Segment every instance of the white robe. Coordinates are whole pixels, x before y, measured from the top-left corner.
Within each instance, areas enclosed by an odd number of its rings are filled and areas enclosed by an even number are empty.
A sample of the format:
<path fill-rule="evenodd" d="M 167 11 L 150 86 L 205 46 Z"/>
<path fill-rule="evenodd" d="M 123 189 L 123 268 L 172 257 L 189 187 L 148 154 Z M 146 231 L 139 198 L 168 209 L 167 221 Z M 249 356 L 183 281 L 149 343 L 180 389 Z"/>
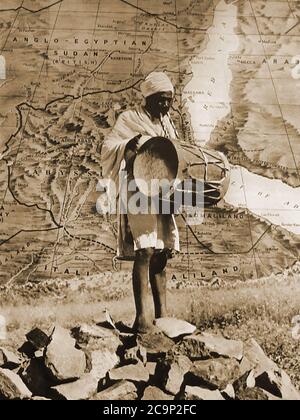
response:
<path fill-rule="evenodd" d="M 129 110 L 122 113 L 118 118 L 115 125 L 105 140 L 102 149 L 102 163 L 103 177 L 117 181 L 122 162 L 126 145 L 131 139 L 140 134 L 143 136 L 158 137 L 167 137 L 172 140 L 177 139 L 177 134 L 169 116 L 167 115 L 162 118 L 163 126 L 159 119 L 152 120 L 148 114 L 140 108 L 139 109 Z M 165 128 L 164 131 L 163 124 Z"/>
<path fill-rule="evenodd" d="M 141 107 L 123 112 L 118 118 L 115 125 L 104 141 L 101 158 L 102 164 L 102 174 L 104 179 L 109 179 L 115 183 L 117 194 L 119 191 L 119 171 L 124 168 L 124 154 L 127 143 L 133 138 L 138 135 L 150 137 L 166 137 L 172 140 L 176 140 L 177 136 L 175 127 L 168 114 L 161 119 L 152 119 Z M 179 251 L 179 235 L 173 214 L 163 218 L 159 215 L 151 216 L 140 215 L 135 216 L 135 229 L 130 229 L 135 232 L 135 237 L 128 241 L 128 234 L 126 234 L 128 227 L 128 219 L 123 215 L 119 215 L 118 256 L 125 258 L 132 258 L 137 249 L 152 247 L 156 243 L 155 248 L 159 249 L 170 248 Z M 159 232 L 149 231 L 150 227 L 154 225 L 153 220 L 154 216 L 157 220 L 156 227 Z M 153 242 L 155 236 L 157 242 Z M 108 190 L 108 195 L 112 193 Z"/>

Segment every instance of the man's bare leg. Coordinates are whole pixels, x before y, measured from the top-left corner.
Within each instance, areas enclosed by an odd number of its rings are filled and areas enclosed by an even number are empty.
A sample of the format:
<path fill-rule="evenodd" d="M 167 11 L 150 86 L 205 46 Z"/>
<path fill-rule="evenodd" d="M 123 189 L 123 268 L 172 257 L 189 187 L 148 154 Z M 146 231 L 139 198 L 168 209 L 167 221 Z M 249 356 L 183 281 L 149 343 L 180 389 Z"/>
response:
<path fill-rule="evenodd" d="M 163 272 L 153 275 L 151 283 L 152 290 L 155 310 L 155 316 L 156 320 L 158 318 L 167 317 L 166 291 L 166 271 L 164 270 Z"/>
<path fill-rule="evenodd" d="M 166 272 L 165 268 L 167 263 L 167 259 L 166 255 L 162 251 L 162 253 L 154 255 L 151 260 L 150 267 L 150 280 L 152 291 L 154 303 L 155 313 L 155 318 L 167 317 L 167 285 Z"/>
<path fill-rule="evenodd" d="M 149 276 L 150 264 L 154 251 L 151 247 L 147 249 L 140 250 L 136 252 L 135 262 L 133 269 L 133 288 L 136 310 L 136 318 L 133 327 L 134 330 L 138 332 L 146 332 L 153 328 L 153 319 L 147 307 L 148 289 Z"/>

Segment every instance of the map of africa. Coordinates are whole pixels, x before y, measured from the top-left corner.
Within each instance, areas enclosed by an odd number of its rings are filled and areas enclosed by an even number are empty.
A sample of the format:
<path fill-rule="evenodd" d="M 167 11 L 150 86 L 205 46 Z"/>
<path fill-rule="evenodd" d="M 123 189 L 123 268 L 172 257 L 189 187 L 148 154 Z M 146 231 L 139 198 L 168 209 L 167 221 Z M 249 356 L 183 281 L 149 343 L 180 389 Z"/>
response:
<path fill-rule="evenodd" d="M 300 176 L 300 94 L 300 1 L 238 0 L 0 0 L 0 200 L 0 285 L 47 279 L 69 279 L 111 272 L 116 246 L 116 219 L 96 213 L 97 183 L 101 176 L 100 152 L 103 140 L 119 113 L 141 101 L 140 81 L 153 70 L 166 71 L 176 86 L 176 98 L 172 114 L 182 140 L 221 151 L 226 154 L 232 166 L 231 186 L 224 201 L 216 208 L 205 211 L 203 223 L 189 231 L 179 218 L 182 253 L 171 262 L 169 278 L 178 284 L 188 282 L 198 285 L 220 278 L 225 281 L 257 279 L 282 271 L 300 259 Z M 126 271 L 131 267 L 125 263 L 121 268 Z"/>

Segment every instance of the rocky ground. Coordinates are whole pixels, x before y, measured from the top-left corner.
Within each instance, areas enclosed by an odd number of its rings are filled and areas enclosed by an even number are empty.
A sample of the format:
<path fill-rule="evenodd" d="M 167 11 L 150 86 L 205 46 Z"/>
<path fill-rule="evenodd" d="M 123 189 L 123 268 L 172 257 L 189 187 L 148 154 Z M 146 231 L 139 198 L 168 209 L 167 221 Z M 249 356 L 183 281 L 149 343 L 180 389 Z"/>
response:
<path fill-rule="evenodd" d="M 300 394 L 293 385 L 289 376 L 270 359 L 254 339 L 243 342 L 239 340 L 229 340 L 220 335 L 199 331 L 193 324 L 173 318 L 157 319 L 154 331 L 144 335 L 134 335 L 123 322 L 114 323 L 107 311 L 104 320 L 100 325 L 86 324 L 75 326 L 70 330 L 57 325 L 53 327 L 50 335 L 37 328 L 27 333 L 25 342 L 18 350 L 12 351 L 5 347 L 5 343 L 0 349 L 0 399 L 12 399 L 119 400 L 300 400 Z"/>
<path fill-rule="evenodd" d="M 136 336 L 125 325 L 132 325 L 134 318 L 134 306 L 129 272 L 119 273 L 69 281 L 49 281 L 38 283 L 15 284 L 1 287 L 0 318 L 0 398 L 43 398 L 54 399 L 125 398 L 149 399 L 214 398 L 255 399 L 276 398 L 287 399 L 299 397 L 300 383 L 300 263 L 282 273 L 256 282 L 232 284 L 215 283 L 211 286 L 179 289 L 172 284 L 168 287 L 168 303 L 171 320 L 163 320 L 156 325 L 156 335 Z M 1 325 L 5 320 L 7 333 L 1 332 Z M 114 323 L 110 317 L 106 307 L 116 320 L 123 321 Z"/>

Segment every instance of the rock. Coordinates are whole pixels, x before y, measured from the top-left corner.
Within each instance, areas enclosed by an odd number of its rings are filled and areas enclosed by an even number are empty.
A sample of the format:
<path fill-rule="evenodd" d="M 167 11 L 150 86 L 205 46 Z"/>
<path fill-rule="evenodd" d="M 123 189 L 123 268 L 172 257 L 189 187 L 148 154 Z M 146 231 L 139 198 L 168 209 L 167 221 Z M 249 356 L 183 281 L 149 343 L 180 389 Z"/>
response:
<path fill-rule="evenodd" d="M 0 349 L 0 367 L 2 367 L 12 369 L 20 365 L 21 364 L 21 360 L 19 356 L 16 355 L 12 352 L 2 347 Z"/>
<path fill-rule="evenodd" d="M 97 350 L 91 352 L 88 356 L 91 366 L 90 374 L 94 377 L 99 380 L 105 378 L 108 371 L 116 367 L 119 363 L 120 359 L 116 354 L 111 352 L 107 350 Z"/>
<path fill-rule="evenodd" d="M 293 385 L 289 377 L 283 370 L 277 371 L 273 371 L 269 370 L 271 371 L 264 372 L 256 378 L 256 385 L 274 396 L 286 400 L 300 400 L 300 394 Z"/>
<path fill-rule="evenodd" d="M 52 376 L 59 381 L 65 381 L 79 378 L 84 374 L 86 367 L 86 359 L 85 355 L 82 351 L 75 348 L 75 340 L 70 335 L 69 331 L 60 327 L 55 327 L 51 336 L 51 340 L 45 351 L 45 364 Z"/>
<path fill-rule="evenodd" d="M 210 389 L 224 389 L 228 384 L 232 383 L 240 377 L 240 373 L 239 364 L 236 359 L 232 359 L 218 358 L 219 359 L 214 359 L 202 361 L 195 361 L 188 375 L 188 383 L 193 385 L 197 385 L 204 386 Z"/>
<path fill-rule="evenodd" d="M 31 398 L 32 394 L 26 386 L 21 379 L 15 372 L 5 369 L 0 369 L 0 396 L 6 399 L 26 399 Z"/>
<path fill-rule="evenodd" d="M 193 334 L 196 330 L 196 326 L 193 325 L 183 320 L 180 320 L 175 318 L 171 318 L 167 317 L 168 318 L 160 318 L 155 320 L 155 325 L 166 335 L 170 338 L 176 338 L 180 336 Z"/>
<path fill-rule="evenodd" d="M 22 345 L 18 350 L 22 355 L 26 357 L 31 358 L 35 357 L 35 353 L 36 349 L 34 347 L 30 342 L 26 341 L 26 342 L 22 344 Z"/>
<path fill-rule="evenodd" d="M 188 358 L 184 356 L 170 356 L 158 363 L 156 371 L 156 376 L 158 376 L 163 389 L 170 393 L 174 395 L 178 394 L 182 386 L 184 379 L 185 374 L 190 370 L 192 366 L 192 362 Z"/>
<path fill-rule="evenodd" d="M 44 396 L 49 397 L 49 389 L 53 384 L 53 383 L 48 376 L 47 371 L 45 367 L 43 358 L 38 358 L 36 359 L 32 359 L 28 361 L 27 365 L 21 370 L 20 375 L 22 379 L 31 392 L 35 395 L 40 396 Z"/>
<path fill-rule="evenodd" d="M 167 394 L 160 389 L 160 388 L 153 386 L 148 386 L 145 390 L 143 395 L 142 400 L 151 401 L 161 401 L 174 400 L 174 396 Z"/>
<path fill-rule="evenodd" d="M 87 341 L 91 338 L 98 338 L 111 337 L 111 335 L 115 335 L 115 333 L 114 329 L 102 327 L 103 326 L 93 325 L 83 324 L 79 327 L 77 327 L 73 330 L 75 333 L 75 338 L 79 340 L 80 341 Z"/>
<path fill-rule="evenodd" d="M 251 340 L 246 341 L 244 345 L 244 356 L 242 360 L 240 365 L 240 369 L 242 374 L 251 370 L 255 370 L 255 376 L 259 376 L 261 374 L 266 371 L 273 370 L 277 370 L 278 368 L 276 364 L 269 358 L 265 354 L 263 350 L 259 345 L 254 339 L 249 339 Z"/>
<path fill-rule="evenodd" d="M 154 376 L 155 374 L 156 369 L 157 365 L 157 363 L 155 362 L 147 362 L 145 366 L 145 367 L 147 370 L 150 376 Z"/>
<path fill-rule="evenodd" d="M 137 389 L 133 382 L 125 381 L 121 381 L 95 395 L 95 396 L 90 399 L 93 400 L 112 400 L 116 401 L 121 400 L 125 401 L 126 400 L 136 400 L 137 398 Z"/>
<path fill-rule="evenodd" d="M 246 373 L 233 384 L 236 397 L 237 400 L 268 400 L 268 397 L 264 391 L 256 386 L 255 375 L 255 371 L 246 372 Z"/>
<path fill-rule="evenodd" d="M 225 400 L 234 400 L 235 398 L 235 393 L 234 388 L 232 384 L 228 384 L 226 388 L 225 389 L 221 391 L 221 395 L 223 396 Z"/>
<path fill-rule="evenodd" d="M 240 392 L 238 391 L 254 388 L 256 385 L 255 377 L 254 375 L 254 371 L 250 371 L 245 373 L 233 383 L 233 385 L 235 392 Z"/>
<path fill-rule="evenodd" d="M 254 388 L 238 389 L 236 392 L 236 400 L 254 400 L 265 401 L 269 400 L 268 395 L 261 389 L 256 387 Z"/>
<path fill-rule="evenodd" d="M 123 359 L 125 363 L 133 363 L 133 364 L 141 362 L 145 365 L 147 362 L 147 353 L 146 349 L 142 346 L 139 345 L 125 350 Z"/>
<path fill-rule="evenodd" d="M 34 357 L 35 358 L 39 358 L 43 357 L 44 353 L 44 351 L 42 350 L 37 350 L 36 352 L 35 350 Z"/>
<path fill-rule="evenodd" d="M 269 401 L 282 400 L 276 397 L 270 393 L 261 388 L 259 388 L 256 384 L 255 374 L 255 370 L 253 370 L 245 374 L 234 384 L 234 387 L 236 396 L 236 400 L 241 400 L 245 401 L 249 400 L 256 401 Z"/>
<path fill-rule="evenodd" d="M 120 321 L 116 323 L 115 326 L 119 333 L 121 338 L 127 338 L 134 337 L 135 335 L 133 328 L 126 324 L 122 321 Z"/>
<path fill-rule="evenodd" d="M 97 393 L 98 385 L 98 380 L 93 376 L 89 374 L 86 374 L 78 380 L 74 382 L 69 383 L 56 386 L 52 388 L 55 392 L 59 398 L 67 400 L 86 400 L 88 399 Z"/>
<path fill-rule="evenodd" d="M 113 369 L 108 373 L 108 376 L 111 381 L 128 380 L 128 381 L 141 382 L 147 382 L 149 379 L 149 373 L 143 364 L 139 363 L 134 365 L 133 364 Z"/>
<path fill-rule="evenodd" d="M 295 400 L 300 401 L 300 393 L 295 387 L 292 383 L 291 379 L 290 378 L 285 371 L 281 369 L 280 371 L 281 375 L 281 380 L 282 388 L 281 386 L 282 399 L 287 400 Z"/>
<path fill-rule="evenodd" d="M 206 359 L 211 357 L 220 356 L 237 359 L 239 362 L 243 356 L 243 344 L 241 341 L 229 340 L 225 339 L 225 338 L 207 333 L 203 333 L 198 335 L 193 335 L 185 337 L 181 342 L 174 347 L 173 351 L 178 352 L 185 355 L 191 359 Z"/>
<path fill-rule="evenodd" d="M 31 398 L 31 400 L 42 401 L 49 401 L 52 400 L 44 397 L 37 396 L 35 396 Z"/>
<path fill-rule="evenodd" d="M 214 390 L 214 391 L 199 387 L 186 386 L 184 396 L 186 400 L 224 400 L 219 390 Z"/>
<path fill-rule="evenodd" d="M 151 361 L 157 360 L 159 358 L 166 355 L 170 351 L 174 345 L 174 342 L 169 338 L 165 336 L 162 332 L 158 333 L 157 332 L 151 333 L 139 335 L 137 338 L 137 344 L 145 348 L 147 352 L 148 360 Z"/>
<path fill-rule="evenodd" d="M 6 318 L 2 315 L 0 315 L 0 340 L 6 340 L 7 338 L 7 333 Z"/>
<path fill-rule="evenodd" d="M 256 384 L 255 375 L 255 371 L 253 370 L 249 372 L 248 375 L 246 373 L 246 386 L 249 388 L 255 388 Z"/>
<path fill-rule="evenodd" d="M 244 348 L 244 355 L 240 367 L 242 372 L 246 370 L 252 369 L 255 385 L 265 391 L 264 394 L 264 398 L 272 399 L 277 398 L 288 400 L 300 400 L 300 394 L 293 385 L 288 375 L 275 364 L 271 359 L 267 357 L 262 349 L 254 339 L 246 341 Z"/>
<path fill-rule="evenodd" d="M 271 394 L 264 390 L 262 390 L 265 395 L 269 401 L 282 401 L 282 399 L 274 396 L 275 395 Z"/>
<path fill-rule="evenodd" d="M 36 350 L 40 350 L 45 348 L 49 342 L 49 338 L 48 335 L 38 328 L 35 328 L 27 334 L 26 335 L 28 342 L 30 342 L 35 349 Z"/>
<path fill-rule="evenodd" d="M 72 332 L 72 334 L 76 340 L 78 345 L 82 348 L 91 350 L 106 350 L 112 353 L 117 353 L 119 347 L 122 346 L 122 343 L 117 332 L 114 330 L 106 328 L 96 325 L 90 325 L 84 324 L 79 327 L 75 328 Z"/>

